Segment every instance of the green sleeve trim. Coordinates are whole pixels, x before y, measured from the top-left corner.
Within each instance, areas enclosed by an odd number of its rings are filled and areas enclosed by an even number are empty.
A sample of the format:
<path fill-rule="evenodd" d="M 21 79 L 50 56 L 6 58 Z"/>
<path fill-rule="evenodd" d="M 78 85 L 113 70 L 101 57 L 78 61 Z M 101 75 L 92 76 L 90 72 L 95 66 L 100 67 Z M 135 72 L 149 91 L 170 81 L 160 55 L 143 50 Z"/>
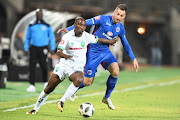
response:
<path fill-rule="evenodd" d="M 64 48 L 60 46 L 56 47 L 59 48 L 63 50 L 64 50 Z"/>
<path fill-rule="evenodd" d="M 95 36 L 96 40 L 96 44 L 98 42 L 98 38 L 99 37 Z"/>

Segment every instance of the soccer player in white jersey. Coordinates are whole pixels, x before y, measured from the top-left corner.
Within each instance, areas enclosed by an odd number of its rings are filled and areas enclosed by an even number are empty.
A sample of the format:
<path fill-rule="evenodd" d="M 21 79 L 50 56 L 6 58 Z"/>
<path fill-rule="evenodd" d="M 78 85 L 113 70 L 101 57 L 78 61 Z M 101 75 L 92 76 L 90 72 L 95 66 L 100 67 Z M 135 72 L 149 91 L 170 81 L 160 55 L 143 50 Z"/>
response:
<path fill-rule="evenodd" d="M 65 34 L 62 39 L 58 46 L 57 55 L 61 58 L 59 63 L 56 66 L 48 82 L 48 84 L 44 90 L 43 90 L 39 96 L 34 108 L 30 111 L 25 114 L 37 114 L 38 111 L 41 105 L 45 102 L 48 97 L 48 96 L 55 88 L 55 87 L 67 77 L 69 76 L 69 78 L 72 82 L 67 89 L 67 90 L 64 95 L 57 103 L 58 108 L 62 113 L 63 111 L 63 106 L 66 100 L 70 98 L 77 90 L 79 86 L 82 82 L 84 79 L 84 73 L 83 73 L 85 62 L 86 64 L 86 57 L 87 45 L 90 43 L 94 43 L 101 42 L 106 44 L 110 44 L 112 45 L 117 42 L 117 39 L 115 38 L 111 40 L 103 39 L 104 38 L 99 38 L 86 32 L 85 33 L 86 26 L 86 22 L 84 18 L 80 17 L 76 18 L 75 23 L 74 22 L 75 29 Z"/>

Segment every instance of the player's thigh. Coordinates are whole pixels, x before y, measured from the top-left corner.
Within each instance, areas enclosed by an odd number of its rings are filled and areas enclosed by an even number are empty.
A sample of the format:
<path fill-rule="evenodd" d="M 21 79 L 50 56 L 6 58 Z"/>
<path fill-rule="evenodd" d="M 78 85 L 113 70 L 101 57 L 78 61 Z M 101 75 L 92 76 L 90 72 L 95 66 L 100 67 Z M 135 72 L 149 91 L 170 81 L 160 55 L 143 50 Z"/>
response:
<path fill-rule="evenodd" d="M 111 74 L 112 76 L 117 77 L 118 77 L 119 71 L 119 67 L 117 62 L 115 62 L 111 63 L 108 67 L 108 70 Z"/>
<path fill-rule="evenodd" d="M 117 61 L 114 56 L 113 56 L 111 52 L 109 52 L 103 60 L 103 62 L 101 63 L 104 68 L 107 69 L 108 69 L 108 70 L 111 74 L 113 76 L 117 77 L 119 73 L 119 67 Z"/>
<path fill-rule="evenodd" d="M 93 52 L 91 56 L 90 53 L 87 55 L 87 59 L 86 64 L 84 67 L 84 76 L 89 78 L 93 78 L 94 77 L 96 72 L 97 72 L 97 67 L 102 63 L 103 59 L 103 58 L 107 55 L 103 53 L 99 54 L 93 54 Z"/>

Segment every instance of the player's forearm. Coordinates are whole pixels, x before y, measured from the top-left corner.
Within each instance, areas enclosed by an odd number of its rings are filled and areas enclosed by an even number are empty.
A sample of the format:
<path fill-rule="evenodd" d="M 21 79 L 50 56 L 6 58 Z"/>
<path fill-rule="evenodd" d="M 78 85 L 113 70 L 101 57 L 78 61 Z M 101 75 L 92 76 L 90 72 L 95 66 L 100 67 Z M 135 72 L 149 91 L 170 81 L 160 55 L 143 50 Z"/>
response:
<path fill-rule="evenodd" d="M 98 42 L 106 43 L 107 44 L 114 45 L 118 40 L 115 38 L 114 38 L 110 40 L 102 38 L 98 38 Z"/>
<path fill-rule="evenodd" d="M 107 43 L 105 44 L 110 44 L 110 40 L 102 38 L 98 38 L 98 42 Z"/>
<path fill-rule="evenodd" d="M 135 55 L 134 55 L 132 50 L 126 38 L 124 37 L 125 38 L 121 37 L 121 41 L 124 49 L 131 59 L 134 60 L 135 59 Z"/>
<path fill-rule="evenodd" d="M 73 56 L 71 56 L 64 54 L 62 49 L 58 49 L 56 54 L 61 58 L 63 58 L 68 59 L 72 57 Z"/>

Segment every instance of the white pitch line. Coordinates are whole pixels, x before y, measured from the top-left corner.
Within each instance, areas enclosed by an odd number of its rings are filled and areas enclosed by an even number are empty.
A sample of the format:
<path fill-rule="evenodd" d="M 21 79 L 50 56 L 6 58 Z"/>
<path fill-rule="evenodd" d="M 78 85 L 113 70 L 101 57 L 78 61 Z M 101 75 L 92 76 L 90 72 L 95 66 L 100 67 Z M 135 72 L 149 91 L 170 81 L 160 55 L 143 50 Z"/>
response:
<path fill-rule="evenodd" d="M 180 83 L 180 80 L 176 80 L 168 82 L 154 83 L 146 85 L 136 86 L 138 87 L 127 88 L 120 90 L 114 90 L 113 93 L 120 92 L 126 92 L 130 91 L 143 89 L 152 87 L 157 86 L 163 86 L 172 85 L 178 83 Z M 3 110 L 3 112 L 14 111 L 20 109 L 25 109 L 30 107 L 34 107 L 35 105 L 36 104 L 32 104 L 32 105 L 20 107 L 16 107 L 11 109 Z M 100 95 L 104 94 L 104 92 L 98 92 L 100 93 L 96 93 L 83 95 L 76 96 L 76 98 L 86 97 Z M 48 101 L 43 104 L 44 106 L 44 104 L 57 102 L 59 100 L 50 100 L 52 101 Z"/>

